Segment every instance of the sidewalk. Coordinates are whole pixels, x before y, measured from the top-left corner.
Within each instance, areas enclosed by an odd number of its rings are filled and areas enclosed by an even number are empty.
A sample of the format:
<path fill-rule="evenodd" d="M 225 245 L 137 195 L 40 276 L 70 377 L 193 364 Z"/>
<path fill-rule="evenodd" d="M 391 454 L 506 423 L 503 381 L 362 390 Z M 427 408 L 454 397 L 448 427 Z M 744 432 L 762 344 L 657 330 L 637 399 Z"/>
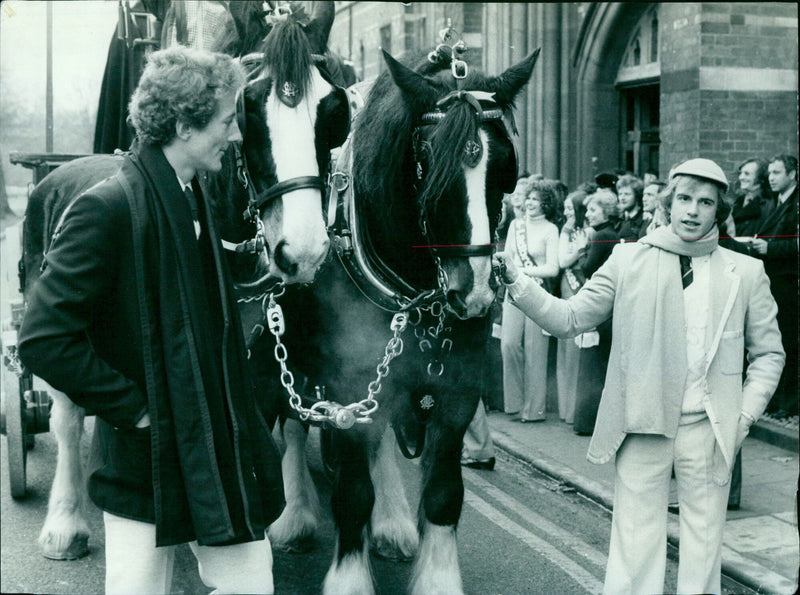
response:
<path fill-rule="evenodd" d="M 797 527 L 796 492 L 798 481 L 797 430 L 779 428 L 768 421 L 759 423 L 756 438 L 748 437 L 743 447 L 743 481 L 740 511 L 728 511 L 723 550 L 723 572 L 759 592 L 779 595 L 795 593 L 798 585 L 798 566 L 800 562 Z M 559 420 L 557 414 L 549 413 L 545 422 L 522 424 L 512 420 L 516 417 L 492 410 L 488 415 L 495 447 L 528 463 L 611 509 L 613 500 L 614 464 L 593 465 L 585 459 L 590 438 L 575 435 L 571 426 Z M 670 543 L 678 544 L 678 515 L 669 514 L 668 537 Z"/>

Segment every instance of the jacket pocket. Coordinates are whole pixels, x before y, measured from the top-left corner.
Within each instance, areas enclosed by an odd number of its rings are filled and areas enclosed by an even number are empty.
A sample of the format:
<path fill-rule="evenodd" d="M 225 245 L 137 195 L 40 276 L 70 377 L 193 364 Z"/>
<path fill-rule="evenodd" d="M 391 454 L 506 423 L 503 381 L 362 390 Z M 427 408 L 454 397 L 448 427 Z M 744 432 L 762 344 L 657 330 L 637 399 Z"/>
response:
<path fill-rule="evenodd" d="M 719 362 L 719 369 L 722 374 L 741 374 L 743 370 L 744 360 L 744 337 L 743 332 L 740 328 L 739 330 L 726 331 L 722 334 L 717 354 L 717 358 Z"/>

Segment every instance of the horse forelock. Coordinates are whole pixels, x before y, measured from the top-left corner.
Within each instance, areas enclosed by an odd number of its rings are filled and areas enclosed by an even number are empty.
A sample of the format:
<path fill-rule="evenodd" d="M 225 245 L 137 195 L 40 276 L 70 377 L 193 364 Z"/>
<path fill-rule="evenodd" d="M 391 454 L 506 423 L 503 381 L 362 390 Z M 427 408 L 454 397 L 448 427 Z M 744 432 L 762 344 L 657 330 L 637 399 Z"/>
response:
<path fill-rule="evenodd" d="M 261 76 L 269 75 L 279 90 L 287 83 L 294 85 L 300 99 L 307 94 L 311 76 L 312 60 L 312 48 L 301 21 L 292 15 L 285 19 L 275 24 L 265 39 L 262 48 L 264 58 Z"/>

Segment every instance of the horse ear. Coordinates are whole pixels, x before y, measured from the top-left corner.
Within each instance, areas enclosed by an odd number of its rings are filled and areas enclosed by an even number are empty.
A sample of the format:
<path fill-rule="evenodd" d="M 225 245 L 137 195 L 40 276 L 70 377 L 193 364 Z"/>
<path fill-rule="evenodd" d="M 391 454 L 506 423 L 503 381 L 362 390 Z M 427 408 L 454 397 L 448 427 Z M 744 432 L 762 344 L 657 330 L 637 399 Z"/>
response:
<path fill-rule="evenodd" d="M 320 54 L 325 52 L 335 15 L 335 6 L 333 1 L 328 1 L 324 2 L 316 2 L 311 20 L 306 28 L 313 52 Z"/>
<path fill-rule="evenodd" d="M 523 86 L 529 81 L 542 48 L 538 48 L 528 56 L 520 62 L 510 67 L 500 75 L 490 80 L 487 91 L 495 93 L 495 101 L 502 107 L 506 107 L 510 105 Z"/>
<path fill-rule="evenodd" d="M 427 78 L 402 64 L 381 48 L 383 56 L 393 80 L 402 93 L 404 99 L 412 108 L 416 112 L 422 112 L 427 110 L 435 103 L 437 95 L 435 87 Z"/>

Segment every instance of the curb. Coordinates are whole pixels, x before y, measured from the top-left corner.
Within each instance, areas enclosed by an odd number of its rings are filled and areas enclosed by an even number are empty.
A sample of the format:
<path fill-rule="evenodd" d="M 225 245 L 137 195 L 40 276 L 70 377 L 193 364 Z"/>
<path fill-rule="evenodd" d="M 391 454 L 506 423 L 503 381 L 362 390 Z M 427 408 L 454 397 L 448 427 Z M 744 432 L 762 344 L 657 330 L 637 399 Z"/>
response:
<path fill-rule="evenodd" d="M 786 427 L 780 425 L 766 418 L 762 418 L 750 428 L 749 437 L 754 438 L 767 443 L 792 452 L 797 454 L 800 449 L 800 434 L 796 428 Z"/>
<path fill-rule="evenodd" d="M 584 496 L 611 511 L 613 507 L 613 490 L 578 473 L 569 467 L 562 465 L 538 450 L 523 446 L 504 433 L 496 430 L 491 434 L 495 448 L 514 458 L 571 487 Z M 722 563 L 722 573 L 748 588 L 760 593 L 778 593 L 785 592 L 787 578 L 776 574 L 754 561 L 743 557 L 729 548 L 725 548 Z M 676 526 L 677 522 L 668 522 L 673 517 L 677 521 L 677 514 L 668 516 L 667 537 L 668 543 L 677 548 L 679 544 L 679 531 Z M 793 431 L 786 429 L 785 436 L 776 432 L 772 433 L 767 429 L 764 434 L 770 436 L 781 436 L 777 439 L 789 444 Z M 799 439 L 795 435 L 794 439 L 795 449 Z M 731 557 L 735 558 L 731 562 L 725 559 Z M 771 430 L 776 424 L 769 424 Z"/>

